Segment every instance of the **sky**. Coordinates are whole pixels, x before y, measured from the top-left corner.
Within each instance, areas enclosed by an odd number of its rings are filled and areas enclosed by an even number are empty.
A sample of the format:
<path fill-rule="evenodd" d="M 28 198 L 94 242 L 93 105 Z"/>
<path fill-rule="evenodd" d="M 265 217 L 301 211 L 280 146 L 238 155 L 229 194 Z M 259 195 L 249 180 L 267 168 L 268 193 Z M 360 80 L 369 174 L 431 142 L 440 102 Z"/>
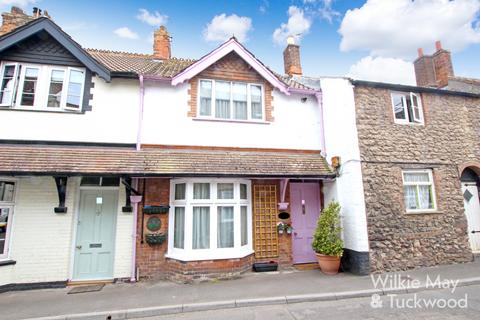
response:
<path fill-rule="evenodd" d="M 172 37 L 172 55 L 181 58 L 200 58 L 233 35 L 263 62 L 278 72 L 283 73 L 283 53 L 287 36 L 292 35 L 300 46 L 302 67 L 305 75 L 314 76 L 347 76 L 360 79 L 408 84 L 415 84 L 412 61 L 417 57 L 417 48 L 422 47 L 427 55 L 433 53 L 435 41 L 440 40 L 444 49 L 451 50 L 455 75 L 480 79 L 480 0 L 247 0 L 172 0 L 140 1 L 86 0 L 80 1 L 62 0 L 0 0 L 1 12 L 8 11 L 13 4 L 31 13 L 34 6 L 48 11 L 54 21 L 84 47 L 143 53 L 152 53 L 153 31 L 164 24 Z"/>

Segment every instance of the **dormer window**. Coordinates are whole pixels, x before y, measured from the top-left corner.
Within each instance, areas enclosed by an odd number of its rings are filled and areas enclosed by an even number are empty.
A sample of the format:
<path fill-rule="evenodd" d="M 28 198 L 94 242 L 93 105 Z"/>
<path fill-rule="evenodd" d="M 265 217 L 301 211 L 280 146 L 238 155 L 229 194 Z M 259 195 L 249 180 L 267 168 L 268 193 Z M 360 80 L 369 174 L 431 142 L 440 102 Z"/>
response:
<path fill-rule="evenodd" d="M 226 120 L 237 120 L 241 121 L 256 120 L 264 120 L 263 86 L 259 84 L 201 79 L 199 85 L 199 109 L 198 116 L 201 118 L 208 118 Z"/>
<path fill-rule="evenodd" d="M 411 93 L 395 92 L 391 94 L 392 100 L 393 111 L 394 115 L 395 123 L 404 124 L 422 124 L 424 123 L 422 106 L 420 97 L 418 94 L 410 92 Z"/>
<path fill-rule="evenodd" d="M 49 111 L 81 111 L 83 92 L 86 70 L 82 68 L 16 63 L 3 63 L 2 68 L 2 80 L 0 90 L 0 106 L 16 109 L 38 110 Z"/>

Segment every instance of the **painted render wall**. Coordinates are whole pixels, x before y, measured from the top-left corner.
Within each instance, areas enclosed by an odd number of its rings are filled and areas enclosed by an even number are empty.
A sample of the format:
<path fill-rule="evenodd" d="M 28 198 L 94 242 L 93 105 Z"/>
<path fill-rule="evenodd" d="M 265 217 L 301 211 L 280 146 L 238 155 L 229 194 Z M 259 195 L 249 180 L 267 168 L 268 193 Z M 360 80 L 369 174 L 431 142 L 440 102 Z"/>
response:
<path fill-rule="evenodd" d="M 112 79 L 111 83 L 107 83 L 101 78 L 93 77 L 94 87 L 90 90 L 94 98 L 89 102 L 93 110 L 82 113 L 20 111 L 4 109 L 0 109 L 0 135 L 0 139 L 25 140 L 87 142 L 124 143 L 136 143 L 139 102 L 139 80 Z M 19 131 L 19 123 L 23 129 Z"/>
<path fill-rule="evenodd" d="M 0 286 L 12 283 L 27 283 L 65 281 L 70 278 L 72 265 L 74 238 L 74 230 L 79 192 L 79 178 L 70 178 L 67 185 L 66 204 L 69 211 L 65 214 L 55 214 L 52 209 L 58 205 L 58 197 L 53 177 L 17 177 L 16 204 L 14 210 L 13 226 L 10 235 L 10 250 L 9 258 L 16 261 L 15 265 L 0 266 Z M 125 189 L 121 186 L 119 194 L 114 266 L 114 278 L 121 278 L 130 277 L 132 243 L 133 213 L 121 213 L 121 208 L 125 203 Z"/>
<path fill-rule="evenodd" d="M 325 78 L 320 80 L 323 94 L 323 107 L 325 127 L 326 158 L 329 162 L 332 156 L 341 156 L 341 165 L 339 175 L 334 182 L 325 181 L 323 190 L 325 199 L 325 206 L 334 199 L 340 203 L 342 208 L 342 219 L 345 248 L 360 252 L 369 252 L 365 204 L 359 148 L 356 121 L 355 105 L 353 87 L 347 79 L 339 78 Z"/>
<path fill-rule="evenodd" d="M 273 96 L 273 122 L 255 123 L 245 123 L 218 121 L 209 121 L 188 117 L 189 105 L 188 84 L 183 84 L 176 87 L 156 82 L 147 82 L 145 88 L 144 117 L 142 136 L 142 143 L 147 144 L 201 146 L 211 146 L 249 148 L 269 148 L 292 149 L 320 150 L 320 133 L 318 105 L 315 98 L 309 96 L 305 103 L 301 102 L 302 95 L 293 94 L 288 97 L 274 89 Z"/>

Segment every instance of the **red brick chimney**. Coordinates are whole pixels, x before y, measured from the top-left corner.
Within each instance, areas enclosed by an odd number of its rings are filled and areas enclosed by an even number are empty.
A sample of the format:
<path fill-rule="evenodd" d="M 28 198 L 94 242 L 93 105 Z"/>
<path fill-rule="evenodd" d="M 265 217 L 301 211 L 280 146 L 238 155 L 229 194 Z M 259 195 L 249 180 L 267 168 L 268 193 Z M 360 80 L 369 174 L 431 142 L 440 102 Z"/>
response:
<path fill-rule="evenodd" d="M 22 9 L 12 5 L 10 12 L 6 12 L 2 13 L 2 24 L 0 27 L 0 36 L 11 31 L 16 28 L 21 26 L 37 18 L 44 16 L 50 18 L 49 14 L 46 10 L 42 14 L 42 10 L 36 7 L 33 8 L 33 12 L 32 16 L 27 15 Z"/>
<path fill-rule="evenodd" d="M 287 38 L 287 46 L 283 52 L 284 62 L 284 67 L 285 73 L 291 76 L 294 75 L 302 75 L 301 61 L 300 56 L 300 47 L 294 43 L 294 39 L 292 35 Z"/>
<path fill-rule="evenodd" d="M 453 66 L 452 64 L 450 52 L 442 48 L 440 40 L 435 43 L 436 51 L 433 55 L 423 55 L 423 49 L 419 48 L 418 51 L 418 58 L 414 61 L 414 65 L 416 80 L 418 86 L 424 86 L 440 88 L 444 87 L 448 85 L 448 78 L 454 76 Z"/>
<path fill-rule="evenodd" d="M 154 58 L 161 60 L 171 59 L 171 39 L 165 26 L 160 26 L 159 29 L 155 30 L 154 34 L 153 53 Z"/>

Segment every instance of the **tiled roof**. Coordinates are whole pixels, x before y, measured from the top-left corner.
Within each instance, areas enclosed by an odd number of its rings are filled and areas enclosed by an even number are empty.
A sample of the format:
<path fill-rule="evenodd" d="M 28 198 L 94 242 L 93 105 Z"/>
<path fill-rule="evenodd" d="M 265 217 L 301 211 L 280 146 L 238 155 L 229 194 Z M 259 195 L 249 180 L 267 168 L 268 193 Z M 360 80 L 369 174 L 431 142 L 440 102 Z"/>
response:
<path fill-rule="evenodd" d="M 261 176 L 270 177 L 274 176 L 297 177 L 333 177 L 334 175 L 325 160 L 320 154 L 300 152 L 264 152 L 189 150 L 161 149 L 147 149 L 139 151 L 128 148 L 46 146 L 42 145 L 0 145 L 0 174 L 121 174 L 161 176 L 166 175 L 206 175 Z"/>
<path fill-rule="evenodd" d="M 151 75 L 160 77 L 169 78 L 173 77 L 195 62 L 197 60 L 191 59 L 172 58 L 167 60 L 156 60 L 152 55 L 96 49 L 86 49 L 87 52 L 99 62 L 106 66 L 111 72 L 123 72 L 147 75 Z M 277 74 L 277 73 L 270 70 L 277 78 L 290 88 L 306 90 L 313 90 L 313 89 L 300 83 L 289 76 Z"/>

